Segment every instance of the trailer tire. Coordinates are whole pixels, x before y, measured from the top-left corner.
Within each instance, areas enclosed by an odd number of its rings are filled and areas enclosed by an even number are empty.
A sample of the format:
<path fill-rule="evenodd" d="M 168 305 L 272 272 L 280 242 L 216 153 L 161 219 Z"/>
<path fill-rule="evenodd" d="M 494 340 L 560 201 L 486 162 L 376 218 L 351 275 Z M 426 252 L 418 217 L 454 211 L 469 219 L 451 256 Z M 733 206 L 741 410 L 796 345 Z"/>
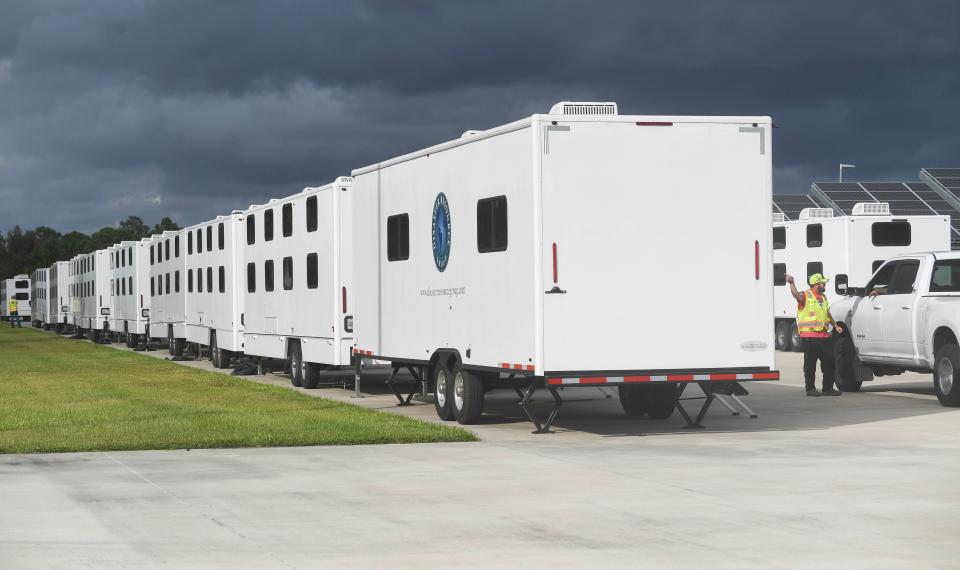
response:
<path fill-rule="evenodd" d="M 292 385 L 296 387 L 302 387 L 303 373 L 302 367 L 303 365 L 301 349 L 299 343 L 295 343 L 290 344 L 289 354 L 291 381 Z"/>
<path fill-rule="evenodd" d="M 796 322 L 792 322 L 790 329 L 790 349 L 794 352 L 803 352 L 804 348 L 802 337 L 800 337 L 798 329 Z"/>
<path fill-rule="evenodd" d="M 664 383 L 666 384 L 648 386 L 650 393 L 647 406 L 647 413 L 651 419 L 667 419 L 671 417 L 677 404 L 679 385 L 674 383 Z"/>
<path fill-rule="evenodd" d="M 184 339 L 175 338 L 168 344 L 168 351 L 171 356 L 179 357 L 183 355 L 185 342 Z"/>
<path fill-rule="evenodd" d="M 481 378 L 476 374 L 458 367 L 453 377 L 453 402 L 454 414 L 458 422 L 465 425 L 477 423 L 482 414 L 484 399 L 484 384 Z"/>
<path fill-rule="evenodd" d="M 89 336 L 89 340 L 94 343 L 97 343 L 99 340 L 99 331 L 95 329 L 90 329 Z"/>
<path fill-rule="evenodd" d="M 451 372 L 443 361 L 438 361 L 434 364 L 433 371 L 433 377 L 435 408 L 439 419 L 446 421 L 454 419 L 454 413 L 452 400 L 453 386 L 453 376 Z"/>
<path fill-rule="evenodd" d="M 618 388 L 620 403 L 626 414 L 633 416 L 644 416 L 647 412 L 647 404 L 646 395 L 642 389 L 646 387 L 633 384 L 620 384 Z"/>
<path fill-rule="evenodd" d="M 847 333 L 836 339 L 835 345 L 836 371 L 836 385 L 843 392 L 859 392 L 863 382 L 873 380 L 873 374 L 871 370 L 862 364 L 856 354 L 852 340 Z"/>
<path fill-rule="evenodd" d="M 933 377 L 936 394 L 941 405 L 948 407 L 960 407 L 960 378 L 958 374 L 960 370 L 960 347 L 955 344 L 947 344 L 937 349 Z"/>
<path fill-rule="evenodd" d="M 302 367 L 301 380 L 302 387 L 308 389 L 315 389 L 318 387 L 320 380 L 319 366 L 317 364 L 303 361 Z"/>
<path fill-rule="evenodd" d="M 775 328 L 775 350 L 786 352 L 790 350 L 790 326 L 789 321 L 783 320 L 777 320 Z"/>
<path fill-rule="evenodd" d="M 131 349 L 135 348 L 138 344 L 138 340 L 137 335 L 128 333 L 126 337 L 126 341 L 125 345 Z"/>

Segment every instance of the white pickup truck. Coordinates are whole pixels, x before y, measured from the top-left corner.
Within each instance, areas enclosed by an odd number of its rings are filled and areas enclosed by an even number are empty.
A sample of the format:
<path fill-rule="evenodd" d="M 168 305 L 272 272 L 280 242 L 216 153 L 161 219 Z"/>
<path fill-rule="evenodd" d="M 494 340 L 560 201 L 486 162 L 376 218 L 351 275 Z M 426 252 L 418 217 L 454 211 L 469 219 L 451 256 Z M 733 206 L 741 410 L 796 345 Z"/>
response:
<path fill-rule="evenodd" d="M 960 406 L 960 273 L 960 251 L 914 254 L 895 257 L 881 265 L 864 288 L 847 287 L 844 297 L 830 307 L 834 321 L 846 325 L 836 343 L 838 386 L 845 391 L 858 391 L 863 381 L 872 380 L 873 376 L 896 375 L 907 371 L 932 372 L 937 396 L 942 406 Z"/>

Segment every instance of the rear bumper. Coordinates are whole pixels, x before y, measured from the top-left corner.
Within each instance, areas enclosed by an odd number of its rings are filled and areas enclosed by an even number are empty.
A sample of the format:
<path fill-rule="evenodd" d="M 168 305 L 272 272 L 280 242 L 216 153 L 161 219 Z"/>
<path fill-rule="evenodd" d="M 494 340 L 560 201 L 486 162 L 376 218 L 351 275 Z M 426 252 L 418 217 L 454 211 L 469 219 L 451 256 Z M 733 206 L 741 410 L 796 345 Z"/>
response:
<path fill-rule="evenodd" d="M 672 371 L 668 373 L 662 373 L 641 372 L 629 373 L 576 375 L 568 373 L 558 374 L 548 372 L 545 376 L 547 386 L 590 385 L 627 384 L 640 383 L 734 382 L 745 381 L 776 381 L 780 379 L 779 370 L 759 369 L 757 370 L 718 371 Z"/>

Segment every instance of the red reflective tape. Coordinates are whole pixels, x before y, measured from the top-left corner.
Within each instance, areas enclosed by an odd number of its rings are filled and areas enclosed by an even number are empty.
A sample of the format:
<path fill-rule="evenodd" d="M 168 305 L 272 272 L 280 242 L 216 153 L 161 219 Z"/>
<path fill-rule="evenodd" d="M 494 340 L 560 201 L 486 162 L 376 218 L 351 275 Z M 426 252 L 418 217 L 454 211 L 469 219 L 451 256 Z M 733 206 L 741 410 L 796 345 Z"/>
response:
<path fill-rule="evenodd" d="M 558 270 L 557 251 L 557 247 L 556 243 L 552 243 L 553 267 L 553 281 L 556 285 L 558 281 Z"/>
<path fill-rule="evenodd" d="M 767 379 L 776 380 L 780 378 L 780 373 L 777 371 L 770 372 L 758 373 L 753 374 L 753 378 L 759 380 Z"/>
<path fill-rule="evenodd" d="M 578 379 L 578 383 L 583 384 L 603 384 L 607 383 L 607 377 L 582 377 Z"/>
<path fill-rule="evenodd" d="M 624 376 L 624 383 L 651 382 L 650 376 Z"/>
<path fill-rule="evenodd" d="M 550 385 L 561 385 L 563 379 L 561 378 L 548 378 L 546 382 Z"/>
<path fill-rule="evenodd" d="M 693 381 L 694 379 L 693 375 L 668 375 L 667 378 L 668 381 Z"/>
<path fill-rule="evenodd" d="M 535 369 L 535 365 L 529 364 L 527 365 L 526 366 L 526 370 L 529 371 L 534 371 Z"/>
<path fill-rule="evenodd" d="M 710 381 L 735 381 L 737 378 L 737 374 L 710 374 Z"/>
<path fill-rule="evenodd" d="M 500 366 L 501 368 L 510 369 L 510 367 L 509 363 L 501 363 Z"/>
<path fill-rule="evenodd" d="M 520 370 L 524 367 L 520 364 L 514 364 L 513 367 L 515 369 Z"/>

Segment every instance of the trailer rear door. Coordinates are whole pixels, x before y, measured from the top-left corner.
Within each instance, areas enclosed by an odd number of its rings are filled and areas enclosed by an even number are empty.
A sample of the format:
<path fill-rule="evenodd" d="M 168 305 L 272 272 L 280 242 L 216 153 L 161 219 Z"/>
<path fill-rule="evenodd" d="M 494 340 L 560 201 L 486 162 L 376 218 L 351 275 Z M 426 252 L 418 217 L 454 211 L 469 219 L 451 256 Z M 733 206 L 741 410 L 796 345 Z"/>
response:
<path fill-rule="evenodd" d="M 543 370 L 549 372 L 707 370 L 773 367 L 770 181 L 769 125 L 718 123 L 561 122 L 543 126 L 542 163 Z"/>

